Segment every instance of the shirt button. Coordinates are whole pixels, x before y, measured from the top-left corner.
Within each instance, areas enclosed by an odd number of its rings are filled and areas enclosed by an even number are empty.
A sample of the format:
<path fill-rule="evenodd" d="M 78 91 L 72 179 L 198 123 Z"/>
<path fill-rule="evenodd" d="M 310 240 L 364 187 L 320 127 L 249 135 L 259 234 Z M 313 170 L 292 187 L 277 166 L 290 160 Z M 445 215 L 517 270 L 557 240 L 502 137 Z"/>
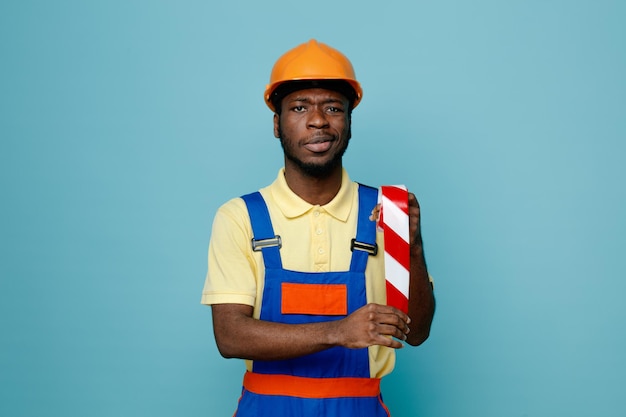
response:
<path fill-rule="evenodd" d="M 320 229 L 317 229 L 316 232 L 317 235 L 320 235 L 324 232 Z"/>
<path fill-rule="evenodd" d="M 314 211 L 314 216 L 317 217 L 320 215 L 319 211 Z"/>
<path fill-rule="evenodd" d="M 324 249 L 323 248 L 319 248 L 318 251 L 319 254 L 323 254 L 324 253 Z"/>

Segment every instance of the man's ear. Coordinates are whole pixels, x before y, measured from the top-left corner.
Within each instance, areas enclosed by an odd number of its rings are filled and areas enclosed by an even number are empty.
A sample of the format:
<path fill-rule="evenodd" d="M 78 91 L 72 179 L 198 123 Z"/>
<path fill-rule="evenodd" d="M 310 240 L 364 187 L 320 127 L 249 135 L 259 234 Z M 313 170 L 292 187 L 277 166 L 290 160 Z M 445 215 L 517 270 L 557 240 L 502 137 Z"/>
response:
<path fill-rule="evenodd" d="M 274 129 L 274 136 L 277 138 L 281 137 L 280 136 L 279 131 L 280 131 L 279 127 L 280 123 L 279 117 L 281 117 L 276 113 L 274 113 L 273 121 Z"/>

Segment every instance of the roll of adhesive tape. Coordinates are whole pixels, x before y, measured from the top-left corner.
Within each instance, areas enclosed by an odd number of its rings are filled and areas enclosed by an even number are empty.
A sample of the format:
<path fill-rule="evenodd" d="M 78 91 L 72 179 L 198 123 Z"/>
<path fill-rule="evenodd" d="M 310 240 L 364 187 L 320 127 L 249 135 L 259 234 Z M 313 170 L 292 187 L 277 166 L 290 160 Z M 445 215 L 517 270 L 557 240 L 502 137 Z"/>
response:
<path fill-rule="evenodd" d="M 387 300 L 387 304 L 395 307 L 406 313 L 408 312 L 409 282 L 410 259 L 409 236 L 408 191 L 404 185 L 394 185 L 392 186 L 380 186 L 378 196 L 378 202 L 380 209 L 378 221 L 378 226 L 384 236 L 384 258 Z"/>

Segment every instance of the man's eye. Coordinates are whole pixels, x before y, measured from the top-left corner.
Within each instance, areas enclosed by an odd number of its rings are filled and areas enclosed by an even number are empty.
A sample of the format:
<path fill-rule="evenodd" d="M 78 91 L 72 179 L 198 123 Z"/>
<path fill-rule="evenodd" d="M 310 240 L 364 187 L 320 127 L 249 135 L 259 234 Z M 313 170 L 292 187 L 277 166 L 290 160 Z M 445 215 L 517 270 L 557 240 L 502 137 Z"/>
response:
<path fill-rule="evenodd" d="M 329 107 L 328 110 L 329 112 L 334 113 L 342 112 L 343 110 L 342 108 L 336 107 Z"/>
<path fill-rule="evenodd" d="M 305 107 L 303 106 L 295 106 L 291 109 L 295 112 L 303 112 L 305 109 Z"/>

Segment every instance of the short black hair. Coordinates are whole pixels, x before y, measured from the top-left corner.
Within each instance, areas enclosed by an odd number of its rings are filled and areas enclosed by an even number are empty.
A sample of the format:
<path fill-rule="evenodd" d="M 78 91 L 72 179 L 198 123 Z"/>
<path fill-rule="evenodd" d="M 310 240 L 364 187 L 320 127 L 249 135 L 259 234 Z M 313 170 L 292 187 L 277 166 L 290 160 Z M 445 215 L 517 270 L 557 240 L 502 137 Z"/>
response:
<path fill-rule="evenodd" d="M 295 80 L 286 82 L 278 85 L 269 98 L 274 107 L 276 113 L 280 115 L 282 108 L 282 99 L 293 92 L 305 89 L 320 88 L 335 91 L 345 96 L 349 102 L 349 113 L 351 113 L 354 103 L 357 98 L 357 94 L 353 87 L 345 80 L 329 79 L 331 80 Z"/>

